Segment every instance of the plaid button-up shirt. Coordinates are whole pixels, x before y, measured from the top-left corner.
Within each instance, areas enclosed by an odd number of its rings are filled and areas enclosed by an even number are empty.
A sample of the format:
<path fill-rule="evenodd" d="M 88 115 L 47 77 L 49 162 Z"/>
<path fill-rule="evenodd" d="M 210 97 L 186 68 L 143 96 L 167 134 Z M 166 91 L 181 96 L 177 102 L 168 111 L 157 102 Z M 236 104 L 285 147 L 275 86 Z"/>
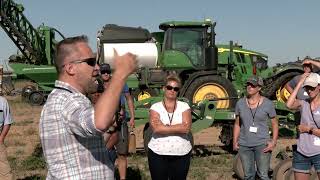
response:
<path fill-rule="evenodd" d="M 56 81 L 55 86 L 57 87 L 49 94 L 47 101 L 42 110 L 39 127 L 42 146 L 48 169 L 47 179 L 72 179 L 76 180 L 83 179 L 87 180 L 92 179 L 96 180 L 101 179 L 114 179 L 114 167 L 110 160 L 101 132 L 95 128 L 94 119 L 94 110 L 92 105 L 88 98 L 72 87 L 68 84 L 60 81 Z"/>

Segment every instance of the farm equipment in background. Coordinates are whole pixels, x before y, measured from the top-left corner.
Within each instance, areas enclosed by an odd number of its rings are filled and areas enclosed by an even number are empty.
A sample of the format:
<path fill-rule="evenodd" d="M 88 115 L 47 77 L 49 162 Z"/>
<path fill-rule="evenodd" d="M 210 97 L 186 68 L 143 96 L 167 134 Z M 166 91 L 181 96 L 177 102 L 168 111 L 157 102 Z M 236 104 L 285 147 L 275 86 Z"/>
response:
<path fill-rule="evenodd" d="M 244 49 L 239 45 L 231 43 L 230 45 L 216 45 L 214 28 L 216 23 L 209 20 L 200 22 L 181 22 L 175 21 L 163 23 L 159 26 L 162 31 L 150 33 L 146 30 L 141 34 L 144 41 L 147 34 L 149 40 L 154 39 L 158 52 L 157 68 L 141 68 L 138 79 L 134 76 L 129 77 L 129 85 L 132 84 L 133 94 L 136 100 L 141 100 L 149 97 L 158 95 L 160 87 L 163 83 L 163 77 L 169 71 L 174 71 L 180 75 L 184 83 L 180 95 L 187 98 L 195 103 L 205 99 L 225 99 L 231 97 L 237 97 L 243 94 L 243 84 L 248 77 L 255 73 L 262 74 L 270 86 L 267 96 L 270 97 L 274 96 L 274 91 L 280 89 L 284 82 L 274 83 L 270 83 L 280 79 L 288 79 L 296 73 L 291 73 L 302 71 L 297 68 L 288 68 L 286 64 L 283 68 L 268 68 L 267 63 L 267 56 L 261 53 Z M 29 79 L 34 83 L 23 88 L 22 93 L 23 97 L 33 104 L 41 105 L 45 100 L 46 95 L 52 90 L 56 76 L 56 71 L 54 67 L 54 54 L 56 41 L 55 36 L 56 31 L 63 39 L 63 35 L 55 29 L 41 24 L 36 30 L 23 14 L 24 8 L 21 4 L 17 4 L 12 0 L 0 0 L 0 25 L 22 53 L 22 56 L 11 56 L 9 61 L 10 65 L 14 71 L 13 77 L 20 79 Z M 115 36 L 109 42 L 118 43 L 119 38 L 126 37 L 127 31 L 123 31 L 116 26 L 103 28 L 100 39 L 107 36 L 107 29 L 111 29 Z M 217 108 L 232 108 L 236 102 L 233 99 L 218 101 Z M 122 43 L 128 43 L 126 39 L 122 39 Z M 136 32 L 132 28 L 131 32 Z M 109 38 L 105 38 L 107 43 Z"/>
<path fill-rule="evenodd" d="M 264 89 L 265 95 L 272 100 L 281 99 L 283 96 L 283 87 L 286 82 L 294 76 L 303 72 L 300 63 L 287 63 L 269 68 L 267 64 L 267 55 L 253 51 L 245 49 L 240 45 L 230 42 L 230 45 L 216 45 L 214 28 L 216 23 L 209 20 L 196 22 L 173 21 L 160 24 L 159 28 L 164 31 L 151 33 L 147 30 L 142 28 L 123 27 L 114 25 L 107 25 L 102 29 L 98 39 L 100 39 L 100 47 L 98 47 L 98 53 L 100 50 L 100 60 L 107 59 L 108 64 L 113 62 L 110 56 L 110 47 L 121 48 L 126 47 L 127 52 L 128 51 L 140 48 L 141 44 L 154 44 L 158 50 L 151 54 L 152 58 L 144 59 L 149 61 L 147 67 L 143 67 L 137 72 L 137 78 L 133 81 L 138 81 L 138 89 L 136 86 L 132 87 L 135 98 L 137 101 L 153 96 L 157 96 L 164 82 L 164 77 L 170 72 L 174 72 L 180 76 L 183 86 L 179 96 L 185 97 L 195 103 L 205 99 L 220 99 L 232 97 L 238 97 L 244 95 L 244 86 L 246 79 L 254 74 L 257 74 L 263 77 L 267 86 Z M 234 105 L 234 101 L 229 99 L 218 102 L 218 108 L 232 108 Z M 276 94 L 279 89 L 281 93 Z M 109 52 L 105 52 L 109 47 Z"/>
<path fill-rule="evenodd" d="M 105 25 L 98 36 L 98 55 L 100 62 L 106 62 L 112 65 L 113 48 L 122 53 L 130 51 L 134 53 L 136 51 L 141 68 L 136 72 L 137 77 L 131 76 L 128 82 L 129 87 L 133 90 L 134 97 L 138 102 L 142 100 L 145 107 L 150 107 L 152 100 L 149 98 L 160 96 L 165 79 L 168 74 L 174 72 L 182 79 L 182 86 L 179 96 L 188 99 L 192 105 L 203 102 L 215 102 L 215 113 L 223 113 L 226 111 L 233 111 L 236 100 L 244 95 L 246 79 L 254 74 L 264 77 L 266 85 L 263 90 L 265 96 L 274 101 L 277 108 L 277 112 L 279 116 L 280 122 L 284 124 L 292 120 L 291 112 L 284 106 L 284 102 L 279 100 L 283 95 L 276 96 L 276 91 L 281 92 L 286 82 L 298 74 L 303 72 L 300 63 L 289 63 L 269 68 L 267 65 L 267 56 L 261 53 L 256 52 L 244 49 L 238 45 L 234 45 L 231 41 L 229 45 L 215 45 L 215 32 L 214 30 L 216 23 L 209 20 L 197 22 L 187 22 L 173 21 L 163 23 L 158 27 L 164 31 L 151 33 L 147 30 L 142 28 L 125 27 L 114 25 Z M 225 145 L 230 145 L 232 141 L 232 131 L 233 119 L 215 119 L 213 115 L 215 124 L 222 126 L 221 140 Z M 144 51 L 138 51 L 138 49 L 151 49 L 152 53 L 146 55 Z"/>
<path fill-rule="evenodd" d="M 55 39 L 55 33 L 58 33 L 63 39 L 64 37 L 60 32 L 53 28 L 47 26 L 41 25 L 36 29 L 33 26 L 23 14 L 24 8 L 21 4 L 17 4 L 11 0 L 0 0 L 0 24 L 2 28 L 15 44 L 22 54 L 22 56 L 11 56 L 9 63 L 14 72 L 13 77 L 19 79 L 28 79 L 34 82 L 34 85 L 30 85 L 24 88 L 23 87 L 22 95 L 33 104 L 40 104 L 44 103 L 47 93 L 52 90 L 56 76 L 56 71 L 54 67 L 54 59 L 55 45 L 57 42 Z"/>
<path fill-rule="evenodd" d="M 194 133 L 214 125 L 222 127 L 220 138 L 223 143 L 227 146 L 231 145 L 232 139 L 232 127 L 235 116 L 233 109 L 238 98 L 243 96 L 245 91 L 244 85 L 248 77 L 257 74 L 263 77 L 266 85 L 263 90 L 266 97 L 274 100 L 280 125 L 284 127 L 294 127 L 294 114 L 283 105 L 288 95 L 284 88 L 286 82 L 303 71 L 299 63 L 288 63 L 271 67 L 267 65 L 268 58 L 265 54 L 245 49 L 241 46 L 232 42 L 228 45 L 216 45 L 215 40 L 215 23 L 210 20 L 200 21 L 201 22 L 173 21 L 163 23 L 158 27 L 163 31 L 150 33 L 147 29 L 140 28 L 124 27 L 113 25 L 107 25 L 102 29 L 98 38 L 98 57 L 101 62 L 107 62 L 112 65 L 110 49 L 114 47 L 119 51 L 123 49 L 128 51 L 128 46 L 134 50 L 139 47 L 151 50 L 147 54 L 137 55 L 141 66 L 135 75 L 130 76 L 127 82 L 135 97 L 136 125 L 144 125 L 144 140 L 145 146 L 151 135 L 151 130 L 148 124 L 148 108 L 154 103 L 161 99 L 164 80 L 167 74 L 174 72 L 182 79 L 182 86 L 179 96 L 185 101 L 189 103 L 192 109 L 192 132 Z M 47 93 L 52 90 L 56 76 L 56 71 L 54 66 L 55 38 L 56 32 L 64 39 L 63 35 L 55 29 L 41 24 L 36 30 L 23 14 L 24 9 L 22 5 L 14 3 L 13 0 L 0 0 L 0 25 L 22 53 L 22 56 L 11 56 L 9 64 L 14 71 L 13 77 L 20 79 L 31 79 L 35 85 L 29 85 L 23 88 L 22 95 L 30 103 L 40 105 L 44 103 Z M 283 130 L 292 134 L 295 132 Z"/>
<path fill-rule="evenodd" d="M 244 49 L 239 45 L 231 43 L 227 45 L 215 45 L 215 23 L 210 20 L 196 22 L 189 22 L 173 21 L 160 24 L 161 32 L 155 32 L 151 33 L 147 30 L 142 28 L 133 28 L 110 25 L 105 26 L 98 37 L 99 41 L 98 54 L 101 61 L 106 61 L 108 57 L 111 64 L 110 54 L 104 52 L 110 44 L 117 45 L 149 44 L 153 50 L 150 58 L 143 59 L 150 61 L 140 62 L 142 66 L 136 74 L 129 77 L 128 83 L 137 101 L 137 112 L 141 112 L 140 119 L 147 119 L 146 113 L 152 101 L 150 97 L 161 97 L 161 88 L 164 82 L 164 77 L 171 72 L 177 73 L 182 80 L 183 85 L 179 95 L 187 99 L 195 109 L 201 109 L 199 104 L 206 102 L 205 107 L 214 107 L 216 116 L 208 116 L 223 127 L 221 139 L 227 146 L 230 142 L 231 138 L 232 119 L 227 118 L 223 121 L 222 117 L 233 110 L 237 98 L 243 96 L 245 80 L 253 74 L 258 74 L 264 77 L 267 85 L 265 91 L 267 97 L 276 100 L 276 89 L 280 92 L 284 84 L 295 75 L 303 71 L 297 64 L 291 63 L 268 68 L 267 63 L 267 56 L 261 53 Z M 15 3 L 11 0 L 0 0 L 0 25 L 19 49 L 23 56 L 11 56 L 9 63 L 13 70 L 16 78 L 21 79 L 27 78 L 33 81 L 36 86 L 28 85 L 22 89 L 22 96 L 31 103 L 41 105 L 45 100 L 47 94 L 53 88 L 56 77 L 56 71 L 54 67 L 55 37 L 55 32 L 65 37 L 56 29 L 41 25 L 36 30 L 23 14 L 24 9 L 22 5 Z M 288 117 L 286 108 L 281 109 L 281 102 L 277 101 L 280 105 L 278 111 L 284 120 Z M 198 126 L 202 129 L 212 124 L 209 120 L 206 126 Z M 203 117 L 207 117 L 206 113 Z"/>
<path fill-rule="evenodd" d="M 98 55 L 100 62 L 106 62 L 112 64 L 112 59 L 110 58 L 113 48 L 117 50 L 119 54 L 127 52 L 129 47 L 135 53 L 134 49 L 138 49 L 144 47 L 158 50 L 146 58 L 144 53 L 140 54 L 137 50 L 138 60 L 141 67 L 137 72 L 137 77 L 131 76 L 128 82 L 129 87 L 133 89 L 136 100 L 135 105 L 136 116 L 135 117 L 137 126 L 144 125 L 143 135 L 145 150 L 151 137 L 152 132 L 148 122 L 148 109 L 152 104 L 161 100 L 162 96 L 162 89 L 166 75 L 173 72 L 177 74 L 182 80 L 182 89 L 179 95 L 184 101 L 188 102 L 192 110 L 192 134 L 204 129 L 213 126 L 221 126 L 222 130 L 220 136 L 220 141 L 230 148 L 232 144 L 232 132 L 235 115 L 233 108 L 235 103 L 238 98 L 244 95 L 246 79 L 254 74 L 264 77 L 266 85 L 263 90 L 265 96 L 273 100 L 275 105 L 280 126 L 279 137 L 295 137 L 295 125 L 294 112 L 287 109 L 284 103 L 287 97 L 283 93 L 284 86 L 291 78 L 303 72 L 300 62 L 283 64 L 270 68 L 267 65 L 267 56 L 263 54 L 243 49 L 242 47 L 235 45 L 231 42 L 229 46 L 215 45 L 215 37 L 214 28 L 215 24 L 210 21 L 203 22 L 173 22 L 161 23 L 160 28 L 165 32 L 150 33 L 145 29 L 140 28 L 124 27 L 112 25 L 106 25 L 102 30 L 99 37 Z M 281 174 L 283 171 L 277 171 L 276 174 Z"/>

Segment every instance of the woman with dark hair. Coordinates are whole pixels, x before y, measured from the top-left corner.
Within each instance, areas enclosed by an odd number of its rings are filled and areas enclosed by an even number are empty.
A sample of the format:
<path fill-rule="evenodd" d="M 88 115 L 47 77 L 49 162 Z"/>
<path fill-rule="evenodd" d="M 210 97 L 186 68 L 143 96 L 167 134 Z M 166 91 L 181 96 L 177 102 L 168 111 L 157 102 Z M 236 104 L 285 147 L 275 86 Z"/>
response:
<path fill-rule="evenodd" d="M 299 136 L 297 142 L 297 149 L 293 149 L 293 165 L 294 175 L 296 180 L 302 180 L 310 178 L 310 170 L 312 165 L 318 174 L 318 178 L 320 179 L 320 118 L 320 88 L 319 84 L 320 80 L 320 76 L 316 73 L 304 73 L 301 77 L 296 87 L 295 87 L 286 104 L 289 109 L 300 110 L 301 116 L 300 123 L 298 126 Z M 308 100 L 301 100 L 297 99 L 298 91 L 302 86 L 308 94 L 309 98 Z"/>
<path fill-rule="evenodd" d="M 189 106 L 187 103 L 177 100 L 177 95 L 181 85 L 180 79 L 175 75 L 169 75 L 166 79 L 165 87 L 163 87 L 164 97 L 162 101 L 152 105 L 150 109 L 150 125 L 153 131 L 152 137 L 148 145 L 148 160 L 151 176 L 153 180 L 162 180 L 169 179 L 182 180 L 186 179 L 188 173 L 190 162 L 192 147 L 189 134 L 192 122 L 191 119 L 191 111 Z"/>
<path fill-rule="evenodd" d="M 254 180 L 256 175 L 256 169 L 261 180 L 269 180 L 268 173 L 270 165 L 271 152 L 276 145 L 278 134 L 278 122 L 277 122 L 275 109 L 273 103 L 267 98 L 261 95 L 260 92 L 263 85 L 263 78 L 256 76 L 252 76 L 247 80 L 246 84 L 247 96 L 242 98 L 237 102 L 235 110 L 236 118 L 233 131 L 233 148 L 235 151 L 239 151 L 240 158 L 243 166 L 245 180 Z M 270 139 L 268 122 L 271 118 L 272 131 L 273 137 Z"/>

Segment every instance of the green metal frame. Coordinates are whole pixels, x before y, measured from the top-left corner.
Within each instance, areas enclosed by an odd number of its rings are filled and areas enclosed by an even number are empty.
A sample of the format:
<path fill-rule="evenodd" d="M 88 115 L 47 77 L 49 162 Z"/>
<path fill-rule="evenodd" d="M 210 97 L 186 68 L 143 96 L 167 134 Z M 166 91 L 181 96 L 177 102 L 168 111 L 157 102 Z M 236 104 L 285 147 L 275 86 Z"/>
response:
<path fill-rule="evenodd" d="M 18 62 L 10 63 L 16 74 L 16 78 L 26 78 L 34 80 L 38 84 L 40 89 L 48 92 L 52 90 L 56 76 L 56 71 L 53 65 L 54 61 L 53 57 L 55 50 L 55 46 L 56 42 L 54 33 L 55 29 L 42 25 L 36 29 L 32 25 L 23 14 L 24 8 L 21 4 L 14 3 L 13 0 L 0 0 L 0 25 L 26 58 L 21 58 Z M 215 121 L 230 121 L 234 120 L 235 116 L 234 112 L 230 109 L 226 110 L 222 109 L 217 110 L 215 107 L 216 103 L 213 101 L 205 100 L 200 103 L 195 105 L 189 103 L 192 108 L 193 121 L 192 128 L 192 132 L 197 132 L 212 125 Z M 183 53 L 179 53 L 173 50 L 168 50 L 159 54 L 160 62 L 164 64 L 169 69 L 180 70 L 189 70 L 194 68 L 187 56 Z M 212 28 L 212 35 L 215 24 L 210 21 L 195 22 L 179 21 L 171 21 L 160 24 L 159 28 L 165 31 L 170 28 Z M 162 97 L 158 96 L 141 101 L 135 103 L 136 119 L 138 120 L 136 124 L 138 126 L 148 122 L 148 108 L 155 102 L 161 101 Z M 221 51 L 219 55 L 218 69 L 222 76 L 229 78 L 228 74 L 229 68 L 227 67 L 231 60 L 235 65 L 241 65 L 236 61 L 235 54 L 233 59 L 227 61 L 231 50 L 229 46 L 218 45 Z M 246 66 L 248 71 L 244 76 L 244 72 L 233 72 L 233 82 L 239 94 L 243 94 L 243 79 L 252 74 L 250 67 L 252 67 L 252 63 L 248 59 L 247 55 L 242 67 L 242 71 Z M 261 53 L 243 49 L 239 47 L 232 47 L 232 51 L 242 53 L 246 55 L 253 54 L 267 58 L 267 56 Z M 157 44 L 160 53 L 160 47 L 163 44 L 164 38 L 164 32 L 155 32 L 153 34 L 158 41 Z M 279 114 L 279 120 L 288 122 L 294 120 L 293 113 Z M 139 84 L 136 77 L 130 77 L 128 83 L 130 87 L 138 88 Z M 271 76 L 275 70 L 274 69 L 261 72 L 262 76 Z M 276 107 L 279 111 L 288 112 L 282 104 L 276 103 Z M 239 75 L 243 76 L 242 80 L 238 80 Z M 215 33 L 210 40 L 214 41 Z"/>
<path fill-rule="evenodd" d="M 54 67 L 54 57 L 56 41 L 55 38 L 55 32 L 57 32 L 64 38 L 60 32 L 53 28 L 47 26 L 41 25 L 36 29 L 33 26 L 23 14 L 24 8 L 21 4 L 17 4 L 12 0 L 0 0 L 0 25 L 22 53 L 23 57 L 17 56 L 17 59 L 11 59 L 9 63 L 14 71 L 13 77 L 20 79 L 29 79 L 33 81 L 38 84 L 40 90 L 46 92 L 50 92 L 52 88 L 57 77 L 56 71 Z"/>
<path fill-rule="evenodd" d="M 45 51 L 44 44 L 38 32 L 26 18 L 23 13 L 24 8 L 22 5 L 14 3 L 12 0 L 0 0 L 0 25 L 11 39 L 16 45 L 25 57 L 26 62 L 32 64 L 47 64 Z"/>
<path fill-rule="evenodd" d="M 236 117 L 234 110 L 228 109 L 216 109 L 216 101 L 204 100 L 197 104 L 192 104 L 185 98 L 180 98 L 178 99 L 186 102 L 190 105 L 192 112 L 192 125 L 191 132 L 196 133 L 204 129 L 208 128 L 212 126 L 216 123 L 217 124 L 233 124 Z M 295 122 L 294 115 L 295 111 L 290 110 L 286 107 L 284 103 L 277 101 L 273 101 L 277 112 L 277 118 L 279 122 L 279 137 L 295 137 L 297 133 L 295 127 Z M 135 101 L 135 109 L 136 117 L 135 115 L 136 123 L 136 127 L 143 125 L 149 122 L 149 107 L 153 104 L 162 100 L 163 98 L 161 95 L 156 97 L 152 97 L 141 101 Z"/>

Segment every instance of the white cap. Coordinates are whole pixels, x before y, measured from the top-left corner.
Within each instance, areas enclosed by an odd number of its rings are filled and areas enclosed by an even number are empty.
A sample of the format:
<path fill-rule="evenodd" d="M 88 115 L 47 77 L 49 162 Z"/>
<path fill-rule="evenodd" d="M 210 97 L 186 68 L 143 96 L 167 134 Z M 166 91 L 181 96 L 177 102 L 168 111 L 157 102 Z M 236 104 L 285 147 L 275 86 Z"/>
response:
<path fill-rule="evenodd" d="M 310 73 L 310 74 L 305 80 L 303 84 L 303 87 L 308 86 L 314 87 L 318 86 L 319 83 L 320 85 L 320 75 L 316 73 Z"/>

